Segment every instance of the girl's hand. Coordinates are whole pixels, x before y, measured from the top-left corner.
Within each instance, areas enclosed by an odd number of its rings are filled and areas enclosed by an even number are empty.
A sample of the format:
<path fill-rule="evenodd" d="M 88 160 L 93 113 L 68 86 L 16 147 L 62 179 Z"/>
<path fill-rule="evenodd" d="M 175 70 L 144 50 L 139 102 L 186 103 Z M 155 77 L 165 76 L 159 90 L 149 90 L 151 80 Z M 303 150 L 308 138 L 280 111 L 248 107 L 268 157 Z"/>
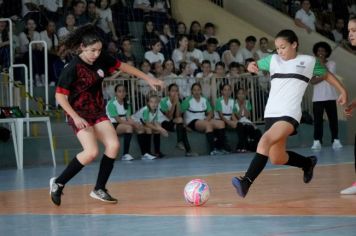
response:
<path fill-rule="evenodd" d="M 149 78 L 147 81 L 147 82 L 151 88 L 155 91 L 157 91 L 157 86 L 161 89 L 163 90 L 164 86 L 164 82 L 160 80 L 153 78 Z"/>
<path fill-rule="evenodd" d="M 342 93 L 342 95 L 341 93 L 337 100 L 337 103 L 342 106 L 348 103 L 347 95 L 346 93 Z"/>
<path fill-rule="evenodd" d="M 247 70 L 252 73 L 258 73 L 259 70 L 256 62 L 250 62 L 247 67 Z"/>
<path fill-rule="evenodd" d="M 350 104 L 344 109 L 344 113 L 347 118 L 351 117 L 352 116 L 353 106 L 352 105 L 354 104 Z"/>
<path fill-rule="evenodd" d="M 79 116 L 77 117 L 73 117 L 73 122 L 74 120 L 75 126 L 79 129 L 83 129 L 89 127 L 89 125 L 87 121 Z"/>
<path fill-rule="evenodd" d="M 168 131 L 163 128 L 160 129 L 160 134 L 165 137 L 168 137 Z"/>

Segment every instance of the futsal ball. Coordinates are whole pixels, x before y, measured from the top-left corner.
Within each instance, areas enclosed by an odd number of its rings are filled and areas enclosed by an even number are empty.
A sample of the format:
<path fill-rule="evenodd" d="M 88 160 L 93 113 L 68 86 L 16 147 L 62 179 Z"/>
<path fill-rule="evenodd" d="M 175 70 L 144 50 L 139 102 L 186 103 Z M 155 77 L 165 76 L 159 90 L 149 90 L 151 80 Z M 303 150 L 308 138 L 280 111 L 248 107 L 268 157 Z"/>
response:
<path fill-rule="evenodd" d="M 204 180 L 200 179 L 194 179 L 189 182 L 186 185 L 184 189 L 184 196 L 187 203 L 197 206 L 200 206 L 204 204 L 208 201 L 210 194 L 209 186 L 208 185 Z"/>

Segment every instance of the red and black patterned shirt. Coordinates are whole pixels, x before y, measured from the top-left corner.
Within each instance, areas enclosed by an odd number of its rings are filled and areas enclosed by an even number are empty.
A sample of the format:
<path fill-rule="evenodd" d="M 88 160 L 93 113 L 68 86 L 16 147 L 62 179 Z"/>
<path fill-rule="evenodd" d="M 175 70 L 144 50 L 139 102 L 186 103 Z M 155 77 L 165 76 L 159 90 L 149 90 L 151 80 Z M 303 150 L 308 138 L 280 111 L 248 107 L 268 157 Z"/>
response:
<path fill-rule="evenodd" d="M 102 116 L 106 116 L 105 107 L 102 91 L 102 82 L 107 72 L 111 73 L 120 67 L 121 62 L 109 56 L 102 53 L 93 65 L 88 64 L 81 60 L 79 56 L 75 56 L 71 62 L 65 67 L 61 73 L 56 91 L 56 93 L 60 93 L 68 96 L 69 103 L 76 112 L 83 118 L 95 119 Z"/>

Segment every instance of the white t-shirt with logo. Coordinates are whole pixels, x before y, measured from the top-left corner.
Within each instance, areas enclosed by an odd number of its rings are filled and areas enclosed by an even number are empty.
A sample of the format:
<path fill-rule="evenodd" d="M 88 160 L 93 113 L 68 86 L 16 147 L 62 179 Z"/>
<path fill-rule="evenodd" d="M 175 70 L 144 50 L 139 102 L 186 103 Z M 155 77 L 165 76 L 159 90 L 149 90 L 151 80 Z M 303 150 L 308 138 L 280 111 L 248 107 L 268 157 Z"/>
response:
<path fill-rule="evenodd" d="M 338 96 L 338 94 L 335 88 L 326 81 L 324 80 L 314 85 L 313 90 L 313 96 L 312 101 L 315 102 L 322 101 L 337 100 Z M 328 61 L 326 64 L 327 69 L 332 73 L 335 74 L 336 72 L 336 65 L 334 61 Z"/>
<path fill-rule="evenodd" d="M 204 97 L 199 97 L 201 98 L 197 101 L 194 97 L 190 96 L 183 100 L 182 104 L 181 105 L 181 111 L 184 112 L 185 123 L 188 124 L 194 120 L 204 120 L 206 116 L 206 112 L 208 112 L 212 111 L 212 108 L 208 100 Z"/>
<path fill-rule="evenodd" d="M 307 55 L 297 55 L 296 58 L 285 61 L 278 55 L 275 54 L 259 60 L 257 63 L 260 70 L 269 71 L 271 76 L 271 87 L 265 111 L 264 117 L 268 118 L 286 116 L 293 117 L 296 121 L 300 122 L 302 113 L 301 110 L 301 104 L 304 93 L 310 80 L 314 76 L 324 76 L 327 72 L 327 70 L 315 57 Z"/>
<path fill-rule="evenodd" d="M 302 9 L 301 9 L 296 12 L 295 18 L 298 19 L 304 24 L 314 31 L 315 31 L 315 25 L 316 19 L 314 13 L 312 11 L 306 12 Z"/>

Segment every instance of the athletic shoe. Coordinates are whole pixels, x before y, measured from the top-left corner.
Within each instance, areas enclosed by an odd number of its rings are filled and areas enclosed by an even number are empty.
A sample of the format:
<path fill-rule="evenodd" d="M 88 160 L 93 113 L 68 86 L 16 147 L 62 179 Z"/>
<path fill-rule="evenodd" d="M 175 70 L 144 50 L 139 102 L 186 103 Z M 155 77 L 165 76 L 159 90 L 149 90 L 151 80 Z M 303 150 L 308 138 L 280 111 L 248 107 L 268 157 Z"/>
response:
<path fill-rule="evenodd" d="M 60 186 L 59 184 L 55 183 L 56 178 L 54 176 L 52 179 L 51 177 L 49 184 L 50 188 L 50 192 L 51 199 L 54 204 L 58 206 L 60 206 L 61 202 L 61 195 L 63 194 L 63 190 L 64 186 Z"/>
<path fill-rule="evenodd" d="M 308 183 L 312 180 L 313 176 L 313 172 L 314 168 L 315 167 L 317 163 L 317 159 L 316 156 L 309 156 L 311 157 L 307 157 L 310 159 L 311 163 L 309 167 L 305 168 L 303 168 L 304 174 L 303 178 L 304 182 L 304 183 Z"/>
<path fill-rule="evenodd" d="M 355 182 L 352 184 L 353 185 L 341 191 L 340 194 L 347 195 L 352 195 L 356 194 L 356 182 Z"/>
<path fill-rule="evenodd" d="M 176 146 L 176 148 L 180 149 L 181 150 L 185 151 L 185 148 L 183 142 L 178 142 Z"/>
<path fill-rule="evenodd" d="M 122 156 L 121 159 L 123 161 L 130 161 L 134 159 L 130 154 L 126 154 Z"/>
<path fill-rule="evenodd" d="M 333 149 L 336 150 L 343 148 L 343 147 L 339 140 L 338 139 L 334 139 L 332 146 Z"/>
<path fill-rule="evenodd" d="M 210 152 L 210 156 L 223 155 L 224 153 L 216 149 L 214 149 L 214 150 Z"/>
<path fill-rule="evenodd" d="M 321 144 L 319 140 L 314 140 L 313 144 L 311 148 L 313 150 L 321 150 Z"/>
<path fill-rule="evenodd" d="M 117 203 L 118 200 L 114 198 L 110 195 L 106 189 L 97 189 L 99 190 L 95 190 L 91 191 L 90 196 L 91 197 L 95 199 L 97 199 L 104 202 L 111 203 Z"/>
<path fill-rule="evenodd" d="M 237 193 L 240 197 L 244 198 L 248 192 L 251 185 L 251 181 L 246 177 L 242 177 L 238 178 L 237 177 L 233 177 L 232 180 L 232 184 L 235 188 Z"/>
<path fill-rule="evenodd" d="M 186 152 L 185 155 L 187 157 L 194 157 L 199 156 L 199 154 L 194 152 L 189 151 L 191 152 Z"/>
<path fill-rule="evenodd" d="M 220 152 L 224 155 L 232 153 L 231 152 L 225 149 L 220 149 L 219 152 Z"/>
<path fill-rule="evenodd" d="M 158 158 L 162 158 L 165 157 L 165 154 L 164 154 L 160 152 L 156 153 L 155 152 L 155 156 Z"/>
<path fill-rule="evenodd" d="M 150 154 L 149 153 L 145 153 L 141 158 L 143 160 L 153 160 L 157 158 L 157 157 Z"/>

